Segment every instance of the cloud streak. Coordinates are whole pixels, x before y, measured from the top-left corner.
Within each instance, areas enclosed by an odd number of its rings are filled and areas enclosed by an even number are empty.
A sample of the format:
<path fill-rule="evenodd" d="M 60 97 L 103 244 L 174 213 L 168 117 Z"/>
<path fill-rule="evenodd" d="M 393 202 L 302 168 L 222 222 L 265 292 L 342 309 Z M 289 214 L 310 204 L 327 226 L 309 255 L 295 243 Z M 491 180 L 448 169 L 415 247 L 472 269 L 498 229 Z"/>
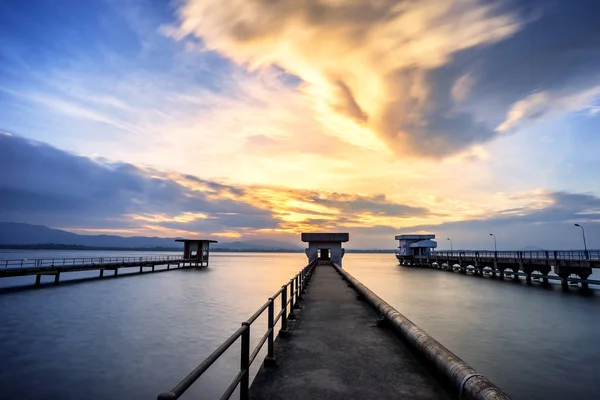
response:
<path fill-rule="evenodd" d="M 209 49 L 216 50 L 239 63 L 255 68 L 277 65 L 302 78 L 306 84 L 304 91 L 310 96 L 329 105 L 331 112 L 346 116 L 356 124 L 374 132 L 397 151 L 421 154 L 449 153 L 491 137 L 492 133 L 467 115 L 449 113 L 449 105 L 436 101 L 427 78 L 428 72 L 446 65 L 457 52 L 494 43 L 510 36 L 519 29 L 520 23 L 515 15 L 490 3 L 477 0 L 456 0 L 440 2 L 435 0 L 385 1 L 372 2 L 305 0 L 292 2 L 259 0 L 239 0 L 223 8 L 217 0 L 188 0 L 180 10 L 181 24 L 178 37 L 194 34 L 203 39 Z"/>
<path fill-rule="evenodd" d="M 293 2 L 262 0 L 237 0 L 222 8 L 218 0 L 185 0 L 179 11 L 180 25 L 167 27 L 171 36 L 180 39 L 192 34 L 202 40 L 206 49 L 214 50 L 241 65 L 254 69 L 265 69 L 274 65 L 302 78 L 301 90 L 315 105 L 326 124 L 340 118 L 347 119 L 344 139 L 350 142 L 364 141 L 365 133 L 380 139 L 398 154 L 411 156 L 446 157 L 509 132 L 518 132 L 528 127 L 527 122 L 593 107 L 598 90 L 588 88 L 599 76 L 592 66 L 597 65 L 600 45 L 594 32 L 594 22 L 585 16 L 600 11 L 590 0 L 560 1 L 550 4 L 536 0 L 524 2 L 491 2 L 480 0 L 421 0 L 362 2 L 347 0 L 302 0 Z"/>
<path fill-rule="evenodd" d="M 226 238 L 281 238 L 296 242 L 298 233 L 305 231 L 340 230 L 354 232 L 357 246 L 380 247 L 392 244 L 393 233 L 404 230 L 415 231 L 432 231 L 443 234 L 459 232 L 464 239 L 473 236 L 473 242 L 477 244 L 476 232 L 493 229 L 502 232 L 513 230 L 532 231 L 538 230 L 541 238 L 552 236 L 542 226 L 557 226 L 559 232 L 569 229 L 573 221 L 584 222 L 593 229 L 600 224 L 600 198 L 592 194 L 540 191 L 511 196 L 506 200 L 514 203 L 515 207 L 469 216 L 462 214 L 449 215 L 433 212 L 425 207 L 399 203 L 381 194 L 355 194 L 251 185 L 232 185 L 188 175 L 140 167 L 130 164 L 96 160 L 71 154 L 42 143 L 3 133 L 0 137 L 0 169 L 10 173 L 0 175 L 0 221 L 24 222 L 68 229 L 84 233 L 113 232 L 128 235 L 183 236 L 202 235 Z"/>
<path fill-rule="evenodd" d="M 362 217 L 399 218 L 427 215 L 427 209 L 395 203 L 380 195 L 370 196 L 296 190 L 286 188 L 253 186 L 235 186 L 187 175 L 139 167 L 132 164 L 93 160 L 65 152 L 40 142 L 31 141 L 21 137 L 2 133 L 0 137 L 0 169 L 9 172 L 0 176 L 0 221 L 26 222 L 87 231 L 111 228 L 118 231 L 183 234 L 198 233 L 229 237 L 245 234 L 295 233 L 300 230 L 316 230 L 320 228 L 305 221 L 318 217 L 338 223 L 360 223 Z"/>

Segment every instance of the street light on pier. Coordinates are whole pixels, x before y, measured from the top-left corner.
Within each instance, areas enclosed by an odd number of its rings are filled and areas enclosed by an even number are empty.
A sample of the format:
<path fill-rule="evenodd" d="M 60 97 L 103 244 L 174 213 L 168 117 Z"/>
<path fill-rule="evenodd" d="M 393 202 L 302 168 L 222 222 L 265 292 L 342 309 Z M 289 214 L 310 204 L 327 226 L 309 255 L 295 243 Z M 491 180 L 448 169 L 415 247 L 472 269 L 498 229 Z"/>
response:
<path fill-rule="evenodd" d="M 492 233 L 488 234 L 494 238 L 494 243 L 495 253 L 497 253 L 497 243 L 496 236 Z"/>
<path fill-rule="evenodd" d="M 589 256 L 587 248 L 586 240 L 585 236 L 585 232 L 583 226 L 577 223 L 575 223 L 574 226 L 579 227 L 581 228 L 582 232 L 584 246 L 584 250 L 585 258 L 589 260 Z"/>
<path fill-rule="evenodd" d="M 449 238 L 446 239 L 450 241 L 450 245 L 451 249 L 449 250 L 453 251 L 453 244 L 451 239 Z"/>

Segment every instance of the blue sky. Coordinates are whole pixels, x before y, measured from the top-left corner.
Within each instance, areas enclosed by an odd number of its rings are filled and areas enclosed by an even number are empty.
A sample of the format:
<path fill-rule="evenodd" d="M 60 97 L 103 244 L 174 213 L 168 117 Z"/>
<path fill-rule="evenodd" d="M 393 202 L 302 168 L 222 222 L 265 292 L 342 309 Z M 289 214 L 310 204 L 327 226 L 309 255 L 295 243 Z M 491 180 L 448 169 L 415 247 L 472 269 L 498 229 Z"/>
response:
<path fill-rule="evenodd" d="M 0 4 L 0 123 L 3 176 L 0 220 L 44 224 L 83 233 L 103 232 L 168 236 L 204 234 L 220 238 L 265 237 L 297 241 L 298 233 L 307 230 L 349 230 L 357 247 L 392 247 L 394 233 L 427 232 L 453 237 L 456 247 L 489 247 L 489 229 L 497 231 L 501 249 L 529 246 L 575 248 L 581 246 L 575 221 L 586 226 L 591 247 L 600 247 L 599 205 L 600 137 L 600 4 L 591 0 L 515 1 L 452 0 L 441 4 L 432 0 L 365 2 L 314 0 L 272 3 L 266 0 L 230 0 L 225 7 L 218 0 L 146 1 L 5 1 Z"/>

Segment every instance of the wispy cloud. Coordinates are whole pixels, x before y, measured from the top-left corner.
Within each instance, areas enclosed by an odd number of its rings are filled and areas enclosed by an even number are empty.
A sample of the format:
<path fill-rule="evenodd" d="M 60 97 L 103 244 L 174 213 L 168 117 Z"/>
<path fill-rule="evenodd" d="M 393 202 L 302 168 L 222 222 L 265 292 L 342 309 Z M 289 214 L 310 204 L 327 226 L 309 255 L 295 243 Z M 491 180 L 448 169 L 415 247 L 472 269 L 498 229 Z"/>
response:
<path fill-rule="evenodd" d="M 306 82 L 305 93 L 328 106 L 328 118 L 335 119 L 335 115 L 348 117 L 358 140 L 363 128 L 375 133 L 391 147 L 401 152 L 422 154 L 447 153 L 455 150 L 453 135 L 460 135 L 464 147 L 476 141 L 483 131 L 465 116 L 444 117 L 445 128 L 430 124 L 431 110 L 438 107 L 427 75 L 428 71 L 445 66 L 457 52 L 505 39 L 517 31 L 521 23 L 515 15 L 492 4 L 475 0 L 457 0 L 442 2 L 426 0 L 401 2 L 391 1 L 359 3 L 351 1 L 322 2 L 318 1 L 274 2 L 258 0 L 233 2 L 227 7 L 220 7 L 218 1 L 204 0 L 188 0 L 180 10 L 181 24 L 178 32 L 171 27 L 166 29 L 172 37 L 181 38 L 188 34 L 194 34 L 201 38 L 209 49 L 214 49 L 241 64 L 248 64 L 253 68 L 263 68 L 275 64 L 299 76 Z M 458 130 L 451 131 L 450 125 L 457 125 Z"/>

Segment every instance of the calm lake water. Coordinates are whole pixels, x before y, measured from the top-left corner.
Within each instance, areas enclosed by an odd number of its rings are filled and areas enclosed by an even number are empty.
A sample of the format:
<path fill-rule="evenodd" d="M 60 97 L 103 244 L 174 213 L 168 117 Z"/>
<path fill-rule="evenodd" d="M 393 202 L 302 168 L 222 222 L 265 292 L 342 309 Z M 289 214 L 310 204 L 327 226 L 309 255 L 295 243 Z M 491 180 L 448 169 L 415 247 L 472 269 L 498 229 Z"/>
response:
<path fill-rule="evenodd" d="M 96 280 L 39 289 L 0 293 L 0 399 L 153 399 L 159 393 L 169 389 L 203 360 L 271 295 L 306 263 L 305 254 L 212 253 L 210 269 L 197 270 L 187 269 L 112 279 Z M 393 254 L 349 254 L 344 257 L 344 267 L 356 277 L 447 347 L 485 375 L 516 399 L 595 399 L 600 391 L 600 381 L 596 378 L 600 357 L 600 321 L 595 314 L 600 306 L 600 291 L 584 297 L 576 288 L 564 294 L 556 284 L 549 289 L 512 283 L 427 269 L 399 268 Z M 183 398 L 218 398 L 236 374 L 239 364 L 239 345 L 234 345 Z M 253 347 L 266 329 L 266 314 L 253 329 Z M 0 258 L 34 257 L 42 252 L 2 252 Z M 33 276 L 0 281 L 2 286 L 34 282 Z M 42 255 L 55 257 L 91 255 L 87 252 L 46 252 Z M 148 255 L 140 252 L 93 252 L 100 256 Z"/>

